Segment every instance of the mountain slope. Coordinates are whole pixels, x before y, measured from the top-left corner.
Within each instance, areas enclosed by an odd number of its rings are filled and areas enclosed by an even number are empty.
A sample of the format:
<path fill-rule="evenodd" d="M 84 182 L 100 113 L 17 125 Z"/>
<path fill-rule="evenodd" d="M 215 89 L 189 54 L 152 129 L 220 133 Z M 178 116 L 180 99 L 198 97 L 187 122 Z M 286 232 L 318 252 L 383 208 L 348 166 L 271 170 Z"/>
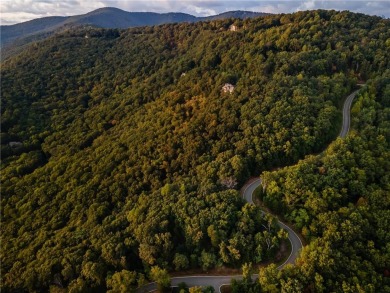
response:
<path fill-rule="evenodd" d="M 388 45 L 390 22 L 379 18 L 345 12 L 312 11 L 242 20 L 227 19 L 200 23 L 183 23 L 128 29 L 74 28 L 50 37 L 3 62 L 1 68 L 1 236 L 2 292 L 34 291 L 105 292 L 109 289 L 129 292 L 146 278 L 152 266 L 174 271 L 193 268 L 206 272 L 218 266 L 240 267 L 244 263 L 277 260 L 283 237 L 271 218 L 263 218 L 257 208 L 244 204 L 237 190 L 248 177 L 294 163 L 308 154 L 320 151 L 339 134 L 343 99 L 359 81 L 383 75 L 390 66 Z M 356 169 L 352 153 L 345 149 L 347 171 L 341 176 L 342 167 L 337 166 L 335 173 L 316 165 L 303 169 L 309 182 L 315 174 L 320 187 L 332 183 L 341 190 L 314 191 L 310 188 L 301 196 L 284 199 L 279 180 L 267 186 L 268 192 L 276 195 L 266 201 L 277 213 L 287 212 L 299 228 L 306 226 L 314 213 L 354 206 L 357 193 L 364 190 L 359 182 L 368 182 L 379 189 L 386 184 L 385 172 L 378 174 L 374 167 L 389 161 L 376 156 L 385 152 L 381 149 L 363 156 L 358 166 L 365 165 L 370 169 Z M 320 281 L 326 276 L 323 292 L 338 291 L 342 284 L 331 282 L 347 276 L 347 282 L 370 280 L 370 286 L 364 284 L 364 290 L 378 292 L 384 287 L 382 258 L 368 258 L 354 248 L 349 254 L 365 258 L 359 263 L 373 268 L 367 275 L 355 266 L 339 269 L 337 257 L 328 263 L 319 258 L 306 276 Z M 378 142 L 365 148 L 386 148 L 388 136 L 387 110 L 374 114 L 365 103 L 376 103 L 368 97 L 361 101 L 362 118 L 380 122 Z M 373 253 L 387 241 L 386 232 L 381 229 L 367 230 L 359 243 L 369 243 Z M 382 79 L 370 87 L 371 94 L 382 98 L 377 103 L 388 105 L 389 79 Z M 336 254 L 341 243 L 351 243 L 351 239 L 338 238 L 336 244 L 325 242 Z M 298 176 L 285 187 L 300 194 Z M 323 239 L 322 226 L 310 226 L 305 229 L 311 228 L 317 239 Z M 339 179 L 355 179 L 346 191 Z M 310 291 L 310 278 L 303 283 L 305 288 L 296 292 Z M 292 204 L 301 208 L 297 212 L 287 210 Z M 289 274 L 289 278 L 306 275 L 304 268 L 300 274 Z M 382 200 L 382 193 L 374 193 L 372 199 Z M 360 140 L 353 144 L 353 153 L 362 144 Z M 238 29 L 233 32 L 229 28 L 233 23 Z M 327 201 L 317 198 L 317 194 L 323 195 Z M 352 226 L 346 222 L 345 233 Z M 340 160 L 327 159 L 337 164 Z"/>
<path fill-rule="evenodd" d="M 157 25 L 167 23 L 203 21 L 216 19 L 233 18 L 241 18 L 256 17 L 266 15 L 265 13 L 238 11 L 232 11 L 209 17 L 197 17 L 183 13 L 164 13 L 142 12 L 128 12 L 117 8 L 108 7 L 101 8 L 85 14 L 67 17 L 46 17 L 12 25 L 5 25 L 0 27 L 1 31 L 1 46 L 3 49 L 3 57 L 10 55 L 9 51 L 17 49 L 21 46 L 29 43 L 35 40 L 39 40 L 45 38 L 55 32 L 61 30 L 76 26 L 85 25 L 90 25 L 105 28 L 122 28 Z M 18 52 L 21 50 L 15 50 Z"/>
<path fill-rule="evenodd" d="M 184 22 L 192 22 L 196 20 L 196 17 L 183 13 L 165 13 L 141 12 L 129 12 L 116 8 L 101 8 L 83 15 L 69 17 L 64 23 L 65 24 L 71 23 L 74 24 L 88 24 L 104 28 L 124 28 L 140 26 L 144 26 L 157 25 L 165 23 Z"/>
<path fill-rule="evenodd" d="M 248 11 L 227 11 L 229 12 L 219 13 L 221 14 L 205 17 L 199 17 L 200 20 L 215 20 L 219 19 L 236 18 L 242 19 L 251 18 L 262 16 L 269 15 L 268 13 L 263 13 Z"/>
<path fill-rule="evenodd" d="M 7 25 L 9 26 L 4 25 L 0 27 L 1 31 L 1 44 L 2 46 L 9 43 L 18 37 L 32 34 L 36 33 L 40 31 L 50 30 L 58 25 L 64 21 L 68 17 L 46 17 L 38 20 L 33 20 L 13 25 Z"/>

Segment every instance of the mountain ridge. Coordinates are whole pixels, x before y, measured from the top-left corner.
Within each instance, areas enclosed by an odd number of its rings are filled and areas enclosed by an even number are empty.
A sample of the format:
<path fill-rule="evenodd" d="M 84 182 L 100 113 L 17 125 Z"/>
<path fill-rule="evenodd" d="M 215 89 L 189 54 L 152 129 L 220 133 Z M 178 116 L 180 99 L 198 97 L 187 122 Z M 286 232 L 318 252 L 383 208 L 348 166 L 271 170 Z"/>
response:
<path fill-rule="evenodd" d="M 102 28 L 123 28 L 158 25 L 167 23 L 204 21 L 227 18 L 239 18 L 258 17 L 268 15 L 268 13 L 243 11 L 230 11 L 211 16 L 203 17 L 198 17 L 188 14 L 180 12 L 159 13 L 153 12 L 130 12 L 112 7 L 103 7 L 84 14 L 71 16 L 54 16 L 34 19 L 26 22 L 23 22 L 12 25 L 4 25 L 0 26 L 1 32 L 1 46 L 5 53 L 10 50 L 15 46 L 22 46 L 35 40 L 39 40 L 69 26 L 73 26 L 90 25 Z"/>

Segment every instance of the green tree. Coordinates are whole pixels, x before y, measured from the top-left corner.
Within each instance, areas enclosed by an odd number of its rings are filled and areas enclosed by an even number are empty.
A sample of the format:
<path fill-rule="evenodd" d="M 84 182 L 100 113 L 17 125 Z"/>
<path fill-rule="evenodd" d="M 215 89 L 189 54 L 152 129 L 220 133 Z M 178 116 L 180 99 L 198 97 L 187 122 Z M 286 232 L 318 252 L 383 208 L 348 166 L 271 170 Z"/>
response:
<path fill-rule="evenodd" d="M 194 286 L 196 287 L 190 287 L 189 289 L 189 293 L 202 293 L 203 291 L 202 292 L 202 287 L 198 286 Z"/>
<path fill-rule="evenodd" d="M 272 264 L 264 268 L 261 268 L 259 274 L 259 283 L 262 291 L 265 292 L 269 292 L 271 293 L 280 291 L 280 284 L 278 278 L 278 272 L 277 268 L 275 264 Z"/>
<path fill-rule="evenodd" d="M 189 265 L 188 257 L 182 254 L 176 253 L 174 257 L 173 263 L 175 267 L 176 271 L 177 270 L 187 269 Z"/>
<path fill-rule="evenodd" d="M 160 292 L 167 292 L 170 288 L 171 284 L 171 280 L 169 275 L 167 271 L 165 269 L 161 269 L 161 268 L 157 266 L 153 266 L 151 269 L 150 273 L 151 279 L 155 281 L 157 284 L 159 293 Z"/>
<path fill-rule="evenodd" d="M 205 252 L 207 251 L 202 251 L 200 259 L 200 263 L 203 271 L 206 271 L 211 268 L 216 264 L 216 257 L 213 253 Z"/>
<path fill-rule="evenodd" d="M 137 274 L 135 272 L 131 272 L 126 270 L 122 270 L 121 272 L 115 272 L 107 281 L 107 287 L 111 289 L 107 292 L 114 293 L 135 292 L 134 285 L 136 281 Z"/>
<path fill-rule="evenodd" d="M 244 263 L 242 266 L 242 268 L 243 280 L 248 283 L 251 283 L 252 279 L 252 269 L 253 271 L 252 263 Z"/>

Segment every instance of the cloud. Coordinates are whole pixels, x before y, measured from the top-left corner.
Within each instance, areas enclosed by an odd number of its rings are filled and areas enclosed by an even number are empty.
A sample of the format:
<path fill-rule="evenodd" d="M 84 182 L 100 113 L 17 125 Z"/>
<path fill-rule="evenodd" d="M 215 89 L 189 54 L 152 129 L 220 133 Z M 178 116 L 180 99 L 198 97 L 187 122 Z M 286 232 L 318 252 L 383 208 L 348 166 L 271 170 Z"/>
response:
<path fill-rule="evenodd" d="M 1 20 L 1 24 L 10 24 L 22 22 L 37 18 L 52 16 L 67 16 L 87 13 L 98 8 L 104 7 L 107 5 L 102 1 L 64 0 L 63 1 L 47 0 L 3 0 L 0 2 Z"/>
<path fill-rule="evenodd" d="M 81 0 L 3 0 L 0 2 L 1 20 L 1 24 L 11 24 L 26 21 L 31 19 L 49 16 L 67 16 L 87 13 L 98 8 L 105 7 L 116 7 L 128 11 L 147 11 L 164 13 L 167 12 L 182 12 L 192 14 L 198 16 L 204 16 L 221 13 L 231 10 L 244 10 L 273 13 L 289 13 L 302 10 L 315 9 L 319 8 L 324 9 L 347 10 L 373 15 L 390 17 L 390 0 L 365 1 L 361 0 L 350 0 L 346 1 L 334 0 L 325 0 L 321 1 L 313 0 L 246 0 L 242 1 L 230 0 L 147 0 L 101 0 L 97 1 Z"/>

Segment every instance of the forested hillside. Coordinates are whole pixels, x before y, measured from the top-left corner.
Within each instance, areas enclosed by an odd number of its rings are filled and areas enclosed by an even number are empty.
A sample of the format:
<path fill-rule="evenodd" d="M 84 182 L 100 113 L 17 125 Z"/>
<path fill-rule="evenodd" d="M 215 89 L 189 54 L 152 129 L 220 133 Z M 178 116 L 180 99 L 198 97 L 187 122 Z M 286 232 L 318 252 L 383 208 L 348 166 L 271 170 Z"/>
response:
<path fill-rule="evenodd" d="M 220 19 L 237 18 L 241 19 L 258 17 L 268 15 L 266 13 L 243 11 L 231 11 L 215 15 L 204 17 L 197 17 L 189 14 L 181 13 L 164 13 L 142 12 L 130 12 L 111 7 L 103 7 L 85 14 L 70 16 L 54 16 L 35 19 L 25 22 L 12 25 L 0 25 L 1 36 L 0 40 L 1 54 L 2 60 L 19 53 L 27 46 L 37 41 L 45 39 L 55 34 L 71 28 L 87 26 L 87 27 L 104 28 L 108 29 L 113 28 L 125 28 L 158 25 L 169 23 L 189 22 L 187 23 Z"/>
<path fill-rule="evenodd" d="M 260 198 L 269 206 L 295 224 L 310 243 L 303 251 L 297 262 L 297 267 L 278 274 L 274 267 L 261 271 L 260 286 L 266 292 L 285 290 L 289 287 L 299 291 L 305 288 L 315 292 L 333 292 L 339 290 L 343 292 L 390 292 L 390 254 L 389 250 L 390 236 L 390 152 L 389 144 L 390 136 L 390 73 L 388 69 L 383 75 L 369 82 L 367 88 L 362 91 L 353 108 L 353 132 L 344 140 L 339 138 L 320 156 L 309 156 L 296 165 L 273 172 L 266 172 L 262 174 L 264 190 Z"/>
<path fill-rule="evenodd" d="M 288 267 L 279 272 L 274 264 L 260 270 L 259 277 L 256 281 L 246 278 L 242 281 L 232 281 L 232 293 L 247 292 L 390 292 L 389 268 L 390 260 L 389 245 L 390 197 L 390 152 L 389 148 L 390 130 L 389 126 L 390 118 L 390 71 L 388 70 L 382 75 L 370 80 L 365 88 L 361 90 L 352 111 L 353 122 L 351 134 L 345 139 L 338 138 L 321 154 L 308 156 L 295 165 L 271 172 L 261 173 L 262 184 L 256 192 L 262 202 L 295 225 L 309 243 L 302 251 L 294 267 Z"/>
<path fill-rule="evenodd" d="M 243 20 L 221 20 L 191 24 L 177 24 L 122 30 L 86 29 L 70 30 L 27 48 L 23 53 L 2 63 L 1 74 L 1 169 L 1 236 L 2 290 L 7 291 L 101 291 L 133 288 L 144 281 L 157 266 L 171 271 L 199 267 L 205 270 L 217 266 L 239 266 L 245 262 L 258 262 L 273 258 L 284 236 L 275 225 L 266 230 L 268 219 L 263 219 L 258 208 L 244 204 L 237 190 L 249 177 L 274 168 L 294 163 L 308 154 L 322 151 L 340 130 L 342 101 L 358 82 L 381 77 L 384 84 L 389 82 L 383 77 L 390 64 L 390 22 L 380 18 L 345 12 L 313 11 Z M 264 199 L 272 207 L 302 228 L 306 237 L 314 246 L 323 228 L 316 218 L 319 213 L 333 213 L 341 208 L 345 209 L 344 217 L 349 217 L 355 199 L 370 204 L 366 194 L 373 188 L 386 195 L 386 165 L 381 173 L 365 171 L 363 183 L 352 181 L 341 170 L 340 185 L 353 185 L 354 191 L 333 199 L 318 205 L 295 198 L 287 201 L 278 193 L 279 203 Z M 334 152 L 329 164 L 337 164 L 343 148 L 362 146 L 361 153 L 368 149 L 380 164 L 385 164 L 389 126 L 386 117 L 388 110 L 384 109 L 380 115 L 382 121 L 378 136 L 369 146 L 364 138 L 353 136 L 327 152 Z M 387 106 L 389 91 L 383 84 L 379 92 L 366 93 L 357 111 L 374 118 L 376 109 Z M 334 283 L 343 267 L 319 275 L 326 281 Z M 363 105 L 367 99 L 378 107 L 369 112 Z M 231 94 L 221 89 L 227 82 L 235 87 Z M 367 245 L 371 234 L 361 234 L 362 243 Z M 315 278 L 316 268 L 312 268 L 307 278 Z M 333 248 L 334 253 L 344 253 L 340 245 Z M 385 207 L 379 203 L 371 206 L 379 211 Z M 374 240 L 373 249 L 381 250 L 382 246 Z M 309 178 L 304 184 L 322 184 Z M 238 27 L 236 31 L 229 30 L 232 23 Z M 318 229 L 311 231 L 311 223 Z M 368 219 L 365 225 L 370 232 Z"/>

